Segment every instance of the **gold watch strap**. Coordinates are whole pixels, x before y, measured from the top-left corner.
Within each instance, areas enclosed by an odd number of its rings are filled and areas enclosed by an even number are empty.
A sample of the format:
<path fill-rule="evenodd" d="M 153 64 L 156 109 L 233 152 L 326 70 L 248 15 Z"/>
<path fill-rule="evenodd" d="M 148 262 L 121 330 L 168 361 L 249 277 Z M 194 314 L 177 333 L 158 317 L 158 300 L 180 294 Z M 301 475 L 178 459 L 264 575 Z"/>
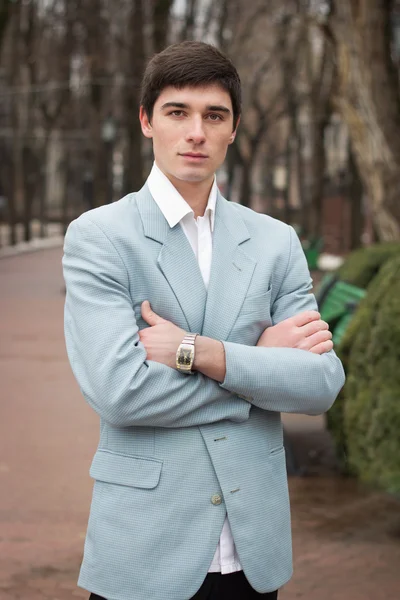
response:
<path fill-rule="evenodd" d="M 195 342 L 195 340 L 198 335 L 197 333 L 187 333 L 183 339 L 181 343 L 182 344 L 189 344 L 194 346 Z"/>

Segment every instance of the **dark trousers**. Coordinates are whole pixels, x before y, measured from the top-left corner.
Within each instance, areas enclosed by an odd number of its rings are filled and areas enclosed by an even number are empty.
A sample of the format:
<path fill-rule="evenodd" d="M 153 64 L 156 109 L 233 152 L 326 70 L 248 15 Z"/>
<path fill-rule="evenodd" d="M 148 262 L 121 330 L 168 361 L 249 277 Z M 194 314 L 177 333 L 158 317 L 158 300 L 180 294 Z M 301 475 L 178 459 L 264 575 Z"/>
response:
<path fill-rule="evenodd" d="M 219 573 L 209 573 L 198 592 L 190 600 L 255 600 L 259 598 L 266 600 L 277 600 L 278 596 L 278 591 L 263 594 L 256 592 L 249 584 L 243 572 L 239 571 L 228 575 L 222 575 Z M 92 593 L 89 600 L 106 600 L 106 599 Z M 131 600 L 136 600 L 133 596 Z"/>

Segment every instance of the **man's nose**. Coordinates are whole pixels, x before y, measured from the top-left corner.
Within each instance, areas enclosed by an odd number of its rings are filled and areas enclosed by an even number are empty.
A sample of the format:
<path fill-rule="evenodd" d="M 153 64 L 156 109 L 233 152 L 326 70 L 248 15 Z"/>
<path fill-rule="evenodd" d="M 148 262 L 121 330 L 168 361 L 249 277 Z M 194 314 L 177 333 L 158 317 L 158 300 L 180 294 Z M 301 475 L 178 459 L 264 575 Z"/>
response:
<path fill-rule="evenodd" d="M 203 143 L 205 140 L 204 122 L 201 116 L 197 118 L 192 118 L 188 124 L 188 129 L 186 135 L 186 140 L 198 144 Z"/>

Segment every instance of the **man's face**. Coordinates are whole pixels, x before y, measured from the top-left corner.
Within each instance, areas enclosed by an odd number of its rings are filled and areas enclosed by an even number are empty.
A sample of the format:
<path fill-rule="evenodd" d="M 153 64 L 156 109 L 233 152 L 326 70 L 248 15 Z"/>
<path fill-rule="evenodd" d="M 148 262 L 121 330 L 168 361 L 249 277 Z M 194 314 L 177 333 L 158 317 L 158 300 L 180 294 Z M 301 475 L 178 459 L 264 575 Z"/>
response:
<path fill-rule="evenodd" d="M 234 140 L 232 104 L 229 93 L 217 84 L 203 86 L 178 88 L 168 87 L 163 90 L 155 103 L 151 123 L 143 109 L 140 110 L 140 119 L 143 133 L 147 137 L 153 139 L 153 150 L 157 165 L 171 181 L 200 182 L 212 179 L 216 170 L 220 167 L 225 158 L 228 146 Z"/>

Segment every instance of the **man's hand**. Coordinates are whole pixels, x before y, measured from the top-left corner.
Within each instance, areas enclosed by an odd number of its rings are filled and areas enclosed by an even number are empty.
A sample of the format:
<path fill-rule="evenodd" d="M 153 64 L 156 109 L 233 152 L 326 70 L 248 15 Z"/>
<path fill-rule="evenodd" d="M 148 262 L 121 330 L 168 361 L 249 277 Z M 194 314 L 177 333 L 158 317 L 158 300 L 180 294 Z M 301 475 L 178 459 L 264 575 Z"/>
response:
<path fill-rule="evenodd" d="M 147 359 L 164 364 L 172 368 L 176 368 L 176 353 L 179 346 L 187 332 L 159 316 L 151 310 L 149 301 L 143 301 L 141 308 L 142 318 L 150 325 L 150 327 L 139 331 L 139 336 L 141 341 L 145 347 L 147 354 Z"/>
<path fill-rule="evenodd" d="M 257 346 L 268 347 L 281 347 L 296 348 L 308 351 L 317 354 L 322 354 L 330 351 L 333 347 L 332 336 L 327 323 L 321 320 L 320 314 L 316 311 L 306 311 L 266 329 L 258 340 Z"/>

